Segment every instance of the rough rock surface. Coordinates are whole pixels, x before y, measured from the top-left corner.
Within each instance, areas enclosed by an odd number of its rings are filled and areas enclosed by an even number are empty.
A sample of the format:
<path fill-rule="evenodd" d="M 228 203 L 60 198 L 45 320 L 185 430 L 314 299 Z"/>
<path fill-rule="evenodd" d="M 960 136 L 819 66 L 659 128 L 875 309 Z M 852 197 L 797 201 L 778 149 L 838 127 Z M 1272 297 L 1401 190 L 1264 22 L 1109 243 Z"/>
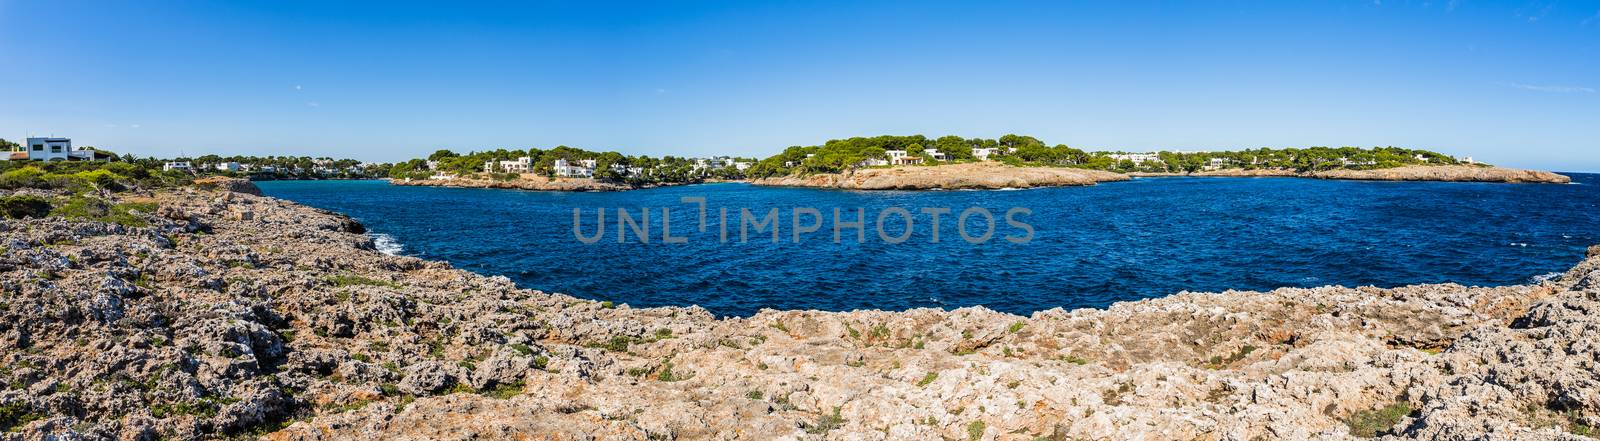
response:
<path fill-rule="evenodd" d="M 977 189 L 1022 188 L 1056 186 L 1074 186 L 1093 185 L 1100 182 L 1128 180 L 1127 176 L 1113 172 L 1085 169 L 1050 167 L 1016 167 L 994 162 L 980 162 L 930 166 L 911 166 L 858 169 L 839 174 L 824 174 L 757 179 L 752 181 L 755 185 L 814 187 L 865 190 Z"/>
<path fill-rule="evenodd" d="M 1259 292 L 1185 293 L 1093 310 L 1048 310 L 1024 318 L 979 308 L 885 312 L 764 311 L 752 317 L 717 319 L 696 307 L 635 309 L 517 288 L 506 278 L 477 276 L 442 263 L 379 254 L 357 224 L 344 217 L 274 199 L 227 192 L 189 189 L 152 195 L 159 205 L 146 228 L 52 218 L 0 222 L 0 439 L 199 439 L 260 436 L 277 440 L 410 439 L 1039 439 L 1346 439 L 1355 435 L 1426 439 L 1582 439 L 1600 420 L 1600 246 L 1563 277 L 1535 285 L 1481 288 L 1446 284 L 1387 289 L 1330 287 Z"/>
<path fill-rule="evenodd" d="M 645 187 L 580 178 L 553 178 L 530 174 L 522 174 L 519 178 L 511 180 L 499 180 L 464 177 L 440 180 L 431 179 L 415 180 L 393 179 L 389 180 L 391 185 L 412 186 L 436 186 L 447 187 L 513 189 L 544 191 L 621 191 L 637 189 Z"/>

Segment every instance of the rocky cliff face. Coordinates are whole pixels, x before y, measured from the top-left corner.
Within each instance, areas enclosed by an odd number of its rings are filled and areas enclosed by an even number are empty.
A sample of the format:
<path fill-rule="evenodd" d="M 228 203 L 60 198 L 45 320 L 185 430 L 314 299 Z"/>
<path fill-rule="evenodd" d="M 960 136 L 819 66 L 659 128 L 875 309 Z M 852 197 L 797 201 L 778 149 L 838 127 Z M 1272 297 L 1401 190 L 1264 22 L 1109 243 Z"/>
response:
<path fill-rule="evenodd" d="M 756 179 L 752 182 L 757 185 L 812 187 L 865 190 L 982 189 L 1019 188 L 1092 185 L 1101 182 L 1128 180 L 1127 176 L 1111 172 L 1085 169 L 1048 167 L 1015 167 L 993 162 L 981 162 L 930 166 L 919 166 L 859 169 L 840 174 L 825 174 Z"/>
<path fill-rule="evenodd" d="M 1256 292 L 1184 293 L 1096 310 L 1050 310 L 1023 317 L 983 309 L 837 312 L 765 311 L 753 317 L 716 319 L 697 307 L 636 309 L 516 288 L 506 278 L 477 276 L 442 263 L 380 254 L 349 218 L 273 199 L 222 191 L 190 189 L 151 196 L 159 205 L 141 227 L 55 219 L 5 221 L 0 234 L 0 439 L 195 439 L 261 436 L 275 440 L 534 438 L 571 439 L 1336 439 L 1376 435 L 1428 439 L 1578 439 L 1600 423 L 1600 247 L 1563 277 L 1537 285 L 1484 288 L 1436 284 L 1390 289 L 1333 287 Z"/>

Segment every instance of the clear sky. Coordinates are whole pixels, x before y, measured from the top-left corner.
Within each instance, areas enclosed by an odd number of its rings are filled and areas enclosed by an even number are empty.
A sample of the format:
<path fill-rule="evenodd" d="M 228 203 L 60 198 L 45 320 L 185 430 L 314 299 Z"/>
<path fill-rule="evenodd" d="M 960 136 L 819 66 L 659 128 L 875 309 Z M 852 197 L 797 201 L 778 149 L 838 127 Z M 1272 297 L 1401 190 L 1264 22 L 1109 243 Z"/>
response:
<path fill-rule="evenodd" d="M 270 1 L 156 1 L 0 0 L 0 137 L 14 140 L 30 133 L 69 136 L 77 143 L 148 156 L 219 154 L 291 154 L 390 161 L 425 155 L 432 150 L 572 146 L 644 154 L 767 156 L 786 147 L 857 135 L 908 134 L 984 136 L 1018 133 L 1086 149 L 1155 150 L 1330 145 L 1423 147 L 1503 165 L 1600 172 L 1600 1 L 1325 1 L 861 2 L 853 1 L 617 3 Z"/>

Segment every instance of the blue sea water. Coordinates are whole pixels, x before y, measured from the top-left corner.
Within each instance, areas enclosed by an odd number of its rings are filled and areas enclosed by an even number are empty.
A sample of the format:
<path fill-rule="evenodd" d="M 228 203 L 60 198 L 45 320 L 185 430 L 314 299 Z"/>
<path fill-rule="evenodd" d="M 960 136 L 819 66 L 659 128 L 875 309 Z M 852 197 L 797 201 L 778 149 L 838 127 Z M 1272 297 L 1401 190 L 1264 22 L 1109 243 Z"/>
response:
<path fill-rule="evenodd" d="M 573 193 L 391 186 L 381 181 L 284 181 L 259 183 L 267 195 L 349 214 L 365 224 L 390 252 L 446 261 L 480 274 L 508 276 L 520 286 L 637 306 L 699 305 L 719 315 L 748 316 L 762 308 L 836 310 L 982 306 L 1020 314 L 1052 308 L 1106 307 L 1113 302 L 1163 296 L 1181 291 L 1264 290 L 1285 286 L 1360 285 L 1392 286 L 1445 282 L 1478 285 L 1516 284 L 1570 268 L 1600 236 L 1600 175 L 1573 173 L 1574 185 L 1330 181 L 1276 178 L 1149 178 L 1095 186 L 1004 191 L 849 191 L 710 184 L 610 193 Z M 956 234 L 956 215 L 972 206 L 993 211 L 996 225 L 993 239 L 973 245 Z M 875 232 L 878 213 L 896 206 L 914 214 L 911 239 L 889 244 Z M 774 245 L 770 233 L 752 233 L 748 242 L 739 241 L 739 209 L 761 216 L 777 207 L 781 241 Z M 639 219 L 642 207 L 651 209 L 650 243 L 641 243 L 629 228 L 626 244 L 617 241 L 619 207 Z M 792 243 L 793 208 L 814 207 L 822 214 L 821 229 Z M 844 222 L 854 221 L 857 207 L 866 212 L 866 241 L 858 244 L 854 228 L 843 228 L 841 243 L 833 243 L 833 208 L 842 209 Z M 606 210 L 607 229 L 599 242 L 586 245 L 575 236 L 573 209 L 581 209 L 581 233 L 594 235 L 596 211 Z M 1005 212 L 1015 206 L 1032 212 L 1015 218 L 1035 231 L 1025 244 L 1004 240 L 1026 232 L 1005 222 Z M 661 209 L 671 208 L 671 232 L 685 243 L 661 243 Z M 683 197 L 705 197 L 709 228 L 700 233 L 698 205 L 681 203 Z M 939 243 L 930 243 L 932 222 L 922 208 L 942 208 Z M 721 241 L 718 212 L 729 207 L 729 241 Z M 892 238 L 903 231 L 903 217 L 889 215 L 885 228 Z M 983 216 L 969 218 L 968 232 L 981 236 Z M 816 222 L 802 213 L 802 226 Z"/>

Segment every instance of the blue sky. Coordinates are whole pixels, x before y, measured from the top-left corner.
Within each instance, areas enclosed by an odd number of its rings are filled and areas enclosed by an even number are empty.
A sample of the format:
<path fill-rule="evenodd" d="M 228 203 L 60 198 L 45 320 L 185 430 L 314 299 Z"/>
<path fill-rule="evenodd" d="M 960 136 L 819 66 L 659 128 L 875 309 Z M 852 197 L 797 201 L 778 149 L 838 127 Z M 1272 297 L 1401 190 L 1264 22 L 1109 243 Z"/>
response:
<path fill-rule="evenodd" d="M 143 155 L 294 154 L 393 161 L 437 150 L 568 145 L 643 154 L 767 156 L 787 146 L 857 135 L 906 134 L 993 136 L 1017 132 L 1086 149 L 1154 150 L 1325 145 L 1390 145 L 1429 148 L 1505 165 L 1575 171 L 1600 171 L 1600 0 L 1515 2 L 1459 1 L 995 2 L 683 2 L 679 3 L 487 2 L 450 5 L 398 2 L 241 1 L 0 1 L 0 132 L 8 140 L 31 133 L 72 136 L 75 142 Z"/>

